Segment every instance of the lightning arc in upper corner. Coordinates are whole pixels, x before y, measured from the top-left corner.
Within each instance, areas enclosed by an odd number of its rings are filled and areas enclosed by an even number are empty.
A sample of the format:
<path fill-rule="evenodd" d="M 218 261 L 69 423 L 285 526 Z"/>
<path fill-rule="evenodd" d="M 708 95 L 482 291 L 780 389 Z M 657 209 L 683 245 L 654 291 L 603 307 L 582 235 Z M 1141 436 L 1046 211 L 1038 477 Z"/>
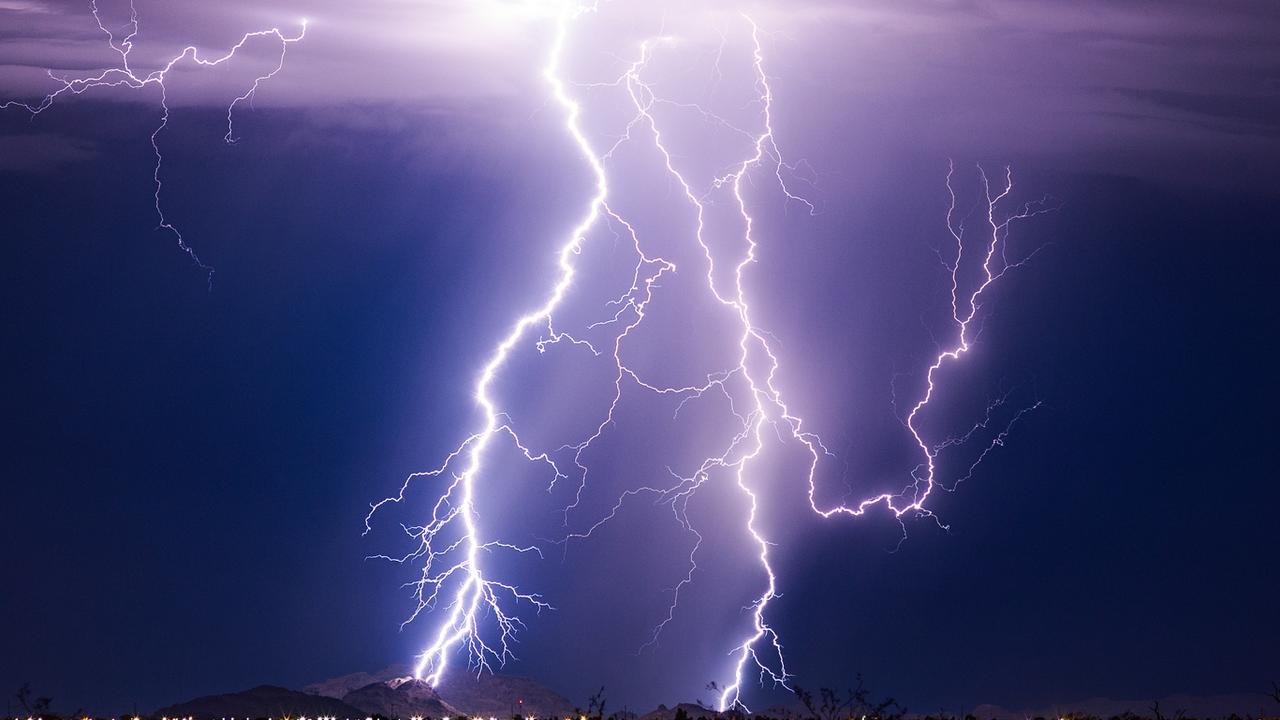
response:
<path fill-rule="evenodd" d="M 731 477 L 745 503 L 741 524 L 751 541 L 765 582 L 747 608 L 751 627 L 730 649 L 729 680 L 719 689 L 718 709 L 746 708 L 742 695 L 749 670 L 784 688 L 790 679 L 780 637 L 767 621 L 769 606 L 779 593 L 769 542 L 759 524 L 760 500 L 754 468 L 770 430 L 804 448 L 811 458 L 806 476 L 810 506 L 818 516 L 861 515 L 880 504 L 901 522 L 907 514 L 934 517 L 925 504 L 939 482 L 935 462 L 942 451 L 962 444 L 988 430 L 997 401 L 970 431 L 935 444 L 925 438 L 919 420 L 935 399 L 941 370 L 971 350 L 986 294 L 1006 272 L 1027 261 L 1008 262 L 1005 249 L 1010 223 L 1053 209 L 1046 199 L 1004 216 L 1001 207 L 1014 187 L 1008 168 L 994 193 L 986 173 L 978 168 L 985 192 L 985 240 L 976 248 L 964 241 L 964 228 L 955 221 L 956 201 L 949 168 L 946 186 L 951 198 L 946 225 L 955 244 L 952 258 L 942 260 L 950 276 L 953 341 L 940 349 L 925 373 L 925 390 L 903 421 L 921 456 L 905 489 L 827 508 L 818 504 L 816 475 L 821 461 L 832 454 L 785 401 L 777 380 L 780 362 L 768 332 L 755 323 L 743 276 L 757 260 L 756 226 L 743 186 L 762 168 L 772 177 L 785 202 L 816 212 L 814 205 L 786 181 L 798 166 L 785 163 L 773 127 L 774 98 L 757 23 L 743 15 L 751 39 L 759 128 L 747 131 L 699 106 L 683 104 L 743 138 L 744 154 L 723 173 L 701 185 L 690 179 L 666 144 L 665 130 L 652 111 L 663 100 L 645 76 L 651 59 L 667 42 L 661 37 L 642 42 L 636 60 L 615 80 L 572 87 L 623 89 L 634 112 L 622 136 L 602 152 L 593 146 L 582 126 L 582 109 L 563 74 L 565 47 L 575 21 L 601 7 L 569 1 L 561 7 L 543 74 L 553 99 L 565 115 L 564 129 L 594 177 L 594 189 L 577 224 L 566 235 L 558 253 L 558 273 L 543 303 L 517 319 L 480 369 L 473 394 L 484 421 L 434 469 L 408 476 L 397 494 L 373 504 L 365 522 L 366 533 L 380 508 L 403 501 L 415 480 L 451 478 L 424 523 L 403 529 L 415 541 L 406 555 L 375 557 L 422 566 L 410 584 L 417 603 L 406 624 L 425 611 L 442 611 L 414 673 L 431 684 L 439 684 L 454 653 L 465 651 L 471 668 L 479 672 L 513 657 L 512 642 L 523 625 L 513 606 L 525 603 L 538 611 L 550 607 L 542 597 L 496 579 L 488 559 L 499 551 L 542 554 L 538 548 L 491 540 L 476 514 L 477 496 L 485 492 L 485 454 L 498 442 L 509 442 L 525 459 L 545 467 L 551 485 L 574 477 L 578 488 L 565 513 L 578 506 L 589 474 L 583 453 L 612 426 L 625 386 L 681 400 L 678 408 L 710 394 L 729 399 L 730 439 L 684 473 L 673 471 L 670 483 L 637 487 L 623 492 L 607 514 L 582 531 L 568 533 L 561 542 L 585 538 L 612 519 L 631 500 L 644 495 L 668 509 L 693 539 L 685 574 L 673 589 L 668 613 L 653 629 L 651 644 L 674 616 L 682 593 L 693 582 L 702 537 L 688 517 L 688 500 L 718 473 Z M 677 387 L 653 383 L 624 361 L 625 347 L 641 324 L 661 278 L 678 271 L 675 264 L 648 250 L 632 223 L 611 206 L 610 161 L 621 144 L 644 142 L 656 153 L 697 218 L 687 234 L 705 261 L 701 268 L 680 268 L 703 274 L 708 295 L 737 321 L 736 364 L 709 375 L 705 383 Z M 614 366 L 614 393 L 606 411 L 587 438 L 544 450 L 531 449 L 522 439 L 494 393 L 494 381 L 521 342 L 531 342 L 540 353 L 556 343 L 571 343 Z M 576 263 L 590 230 L 600 224 L 629 239 L 636 257 L 630 286 L 607 304 L 608 314 L 589 329 L 613 328 L 608 346 L 557 329 L 554 319 L 579 271 Z M 707 239 L 706 207 L 713 198 L 726 199 L 735 208 L 741 228 L 735 258 L 719 257 Z M 981 254 L 982 280 L 968 291 L 959 269 L 973 251 Z M 1016 413 L 983 449 L 969 471 L 1005 439 L 1013 425 L 1039 402 Z"/>
<path fill-rule="evenodd" d="M 240 104 L 252 101 L 262 84 L 276 76 L 283 68 L 289 46 L 304 39 L 308 22 L 303 19 L 297 35 L 287 35 L 278 28 L 245 33 L 227 52 L 213 58 L 203 57 L 196 46 L 188 46 L 158 68 L 148 71 L 140 70 L 131 65 L 130 56 L 140 29 L 138 13 L 132 0 L 130 4 L 130 17 L 123 37 L 119 37 L 105 24 L 95 0 L 89 0 L 89 6 L 92 17 L 112 52 L 118 57 L 117 64 L 96 74 L 79 77 L 61 77 L 48 70 L 47 75 L 59 85 L 37 103 L 12 100 L 0 104 L 0 109 L 18 108 L 28 112 L 33 118 L 49 109 L 64 96 L 82 94 L 93 89 L 123 87 L 138 90 L 152 86 L 159 90 L 161 113 L 160 121 L 149 137 L 155 160 L 152 174 L 154 207 L 158 222 L 157 228 L 171 233 L 180 249 L 206 274 L 211 288 L 214 269 L 202 261 L 177 227 L 166 216 L 161 203 L 163 156 L 160 145 L 160 137 L 168 125 L 170 118 L 167 81 L 171 72 L 187 58 L 198 66 L 207 68 L 222 65 L 233 59 L 252 39 L 272 38 L 279 43 L 280 50 L 277 62 L 269 71 L 255 77 L 247 89 L 230 102 L 226 110 L 226 132 L 223 139 L 228 145 L 237 142 L 234 130 L 234 114 Z"/>

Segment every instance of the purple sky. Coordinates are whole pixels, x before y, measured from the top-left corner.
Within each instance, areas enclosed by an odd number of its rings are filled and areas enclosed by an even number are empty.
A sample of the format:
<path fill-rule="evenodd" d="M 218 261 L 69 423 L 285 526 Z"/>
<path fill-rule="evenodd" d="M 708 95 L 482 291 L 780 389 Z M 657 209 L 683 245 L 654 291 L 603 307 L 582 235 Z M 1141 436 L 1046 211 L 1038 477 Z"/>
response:
<path fill-rule="evenodd" d="M 756 119 L 740 8 L 759 22 L 775 93 L 777 142 L 790 159 L 804 159 L 818 215 L 782 201 L 767 172 L 757 179 L 761 248 L 748 282 L 783 352 L 779 383 L 842 456 L 822 478 L 824 493 L 899 487 L 911 464 L 893 394 L 913 392 L 934 351 L 944 290 L 934 249 L 946 244 L 946 158 L 956 157 L 962 199 L 976 192 L 972 161 L 1015 166 L 1018 203 L 1052 193 L 1067 205 L 1016 234 L 1015 250 L 1049 249 L 999 290 L 974 361 L 956 374 L 955 414 L 970 422 L 991 395 L 1014 386 L 1047 404 L 963 491 L 938 499 L 953 536 L 922 520 L 897 554 L 898 527 L 885 516 L 820 524 L 796 501 L 792 455 L 768 457 L 786 585 L 776 615 L 805 683 L 838 685 L 864 669 L 878 688 L 938 707 L 985 701 L 1027 706 L 1091 695 L 1245 692 L 1270 677 L 1275 619 L 1260 612 L 1279 578 L 1257 571 L 1270 533 L 1266 402 L 1253 399 L 1274 274 L 1274 194 L 1280 178 L 1280 18 L 1272 2 L 1117 1 L 656 3 L 634 0 L 584 22 L 566 57 L 572 82 L 611 81 L 649 35 L 673 36 L 652 67 L 663 94 L 707 103 L 746 127 Z M 213 289 L 153 227 L 149 134 L 158 118 L 155 91 L 93 90 L 31 121 L 15 112 L 0 116 L 0 173 L 15 250 L 0 286 L 16 339 L 5 389 L 26 421 L 2 456 L 22 478 L 13 507 L 59 507 L 72 530 L 51 540 L 33 512 L 6 518 L 3 548 L 39 586 L 148 587 L 82 607 L 73 595 L 5 597 L 31 662 L 0 658 L 0 680 L 27 680 L 85 702 L 153 704 L 269 681 L 291 685 L 407 659 L 420 650 L 431 619 L 397 632 L 412 603 L 394 590 L 404 575 L 362 556 L 402 549 L 392 517 L 371 540 L 359 537 L 365 504 L 394 492 L 403 473 L 435 466 L 475 422 L 471 378 L 511 318 L 546 291 L 556 248 L 591 189 L 540 74 L 551 23 L 500 0 L 340 2 L 141 1 L 135 65 L 152 66 L 191 43 L 218 54 L 248 31 L 311 22 L 280 73 L 237 116 L 241 144 L 223 146 L 223 108 L 278 51 L 266 40 L 220 70 L 176 73 L 168 86 L 175 119 L 162 137 L 166 207 L 218 273 Z M 709 547 L 698 585 L 658 651 L 632 656 L 663 612 L 689 539 L 666 515 L 630 513 L 609 534 L 540 565 L 502 568 L 548 593 L 558 610 L 531 623 L 518 668 L 581 700 L 601 681 L 633 708 L 698 697 L 706 680 L 724 680 L 726 642 L 743 628 L 742 604 L 760 585 L 734 516 L 700 506 Z M 52 88 L 44 68 L 75 76 L 114 60 L 82 3 L 0 0 L 0 97 L 37 97 Z M 537 444 L 553 445 L 582 432 L 610 381 L 587 357 L 548 366 L 527 342 L 501 389 Z M 594 459 L 603 482 L 585 498 L 581 522 L 604 513 L 634 475 L 664 476 L 663 463 L 704 439 L 696 407 L 669 425 L 670 408 L 637 401 Z M 704 376 L 727 352 L 693 273 L 669 279 L 635 364 L 673 384 Z M 685 268 L 702 261 L 688 240 L 689 209 L 651 153 L 630 144 L 618 153 L 617 206 Z M 536 539 L 563 529 L 541 477 L 507 455 L 495 460 L 513 481 L 485 508 L 486 520 Z M 708 182 L 736 139 L 670 109 L 678 162 Z M 585 254 L 579 322 L 627 257 L 600 227 Z M 618 93 L 583 91 L 588 135 L 601 148 L 619 135 Z M 100 674 L 69 673 L 65 658 L 80 649 L 104 667 Z M 125 22 L 128 2 L 100 0 L 108 24 Z M 168 540 L 192 527 L 203 531 L 179 553 Z M 710 72 L 721 32 L 726 36 L 722 73 Z M 1250 504 L 1204 485 L 1230 482 Z"/>

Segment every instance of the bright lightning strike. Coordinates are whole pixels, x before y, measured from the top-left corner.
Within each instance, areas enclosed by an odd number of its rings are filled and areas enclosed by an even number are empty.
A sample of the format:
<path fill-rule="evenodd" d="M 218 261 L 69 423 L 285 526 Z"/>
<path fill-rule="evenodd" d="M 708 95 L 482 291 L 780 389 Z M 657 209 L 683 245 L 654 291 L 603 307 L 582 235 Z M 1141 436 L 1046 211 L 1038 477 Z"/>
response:
<path fill-rule="evenodd" d="M 89 7 L 97 27 L 106 37 L 108 46 L 118 58 L 118 64 L 93 75 L 72 78 L 56 76 L 51 70 L 46 74 L 60 85 L 38 102 L 31 103 L 13 100 L 0 104 L 0 109 L 21 108 L 34 117 L 49 109 L 63 96 L 81 94 L 93 89 L 123 87 L 138 90 L 154 86 L 160 91 L 161 120 L 149 137 L 155 159 L 152 176 L 154 207 L 158 222 L 157 228 L 171 233 L 180 249 L 201 269 L 206 272 L 211 286 L 214 269 L 202 261 L 177 228 L 166 217 L 161 204 L 163 156 L 160 145 L 160 137 L 170 121 L 167 80 L 171 72 L 185 60 L 205 68 L 219 66 L 233 59 L 248 43 L 259 38 L 271 38 L 278 42 L 280 49 L 277 62 L 269 71 L 254 78 L 248 89 L 233 99 L 227 107 L 225 142 L 233 145 L 237 140 L 234 131 L 234 113 L 240 104 L 252 101 L 262 84 L 274 77 L 283 69 L 288 47 L 304 38 L 308 22 L 303 19 L 297 35 L 286 35 L 277 28 L 246 33 L 225 53 L 211 59 L 202 56 L 196 46 L 188 46 L 160 67 L 149 71 L 139 70 L 130 63 L 130 56 L 140 30 L 138 12 L 130 0 L 130 18 L 123 37 L 119 38 L 104 22 L 95 0 L 90 0 Z"/>
<path fill-rule="evenodd" d="M 608 184 L 604 165 L 579 126 L 581 107 L 570 95 L 558 72 L 571 20 L 590 8 L 565 6 L 557 24 L 557 32 L 544 73 L 555 100 L 566 113 L 566 128 L 595 176 L 595 190 L 584 215 L 558 253 L 560 274 L 544 304 L 519 318 L 481 369 L 475 388 L 475 400 L 485 416 L 485 426 L 469 437 L 435 471 L 408 476 L 398 496 L 375 503 L 366 519 L 366 533 L 374 513 L 387 502 L 402 502 L 411 482 L 419 476 L 440 476 L 461 456 L 465 466 L 434 507 L 430 521 L 425 526 L 405 529 L 420 545 L 396 561 L 422 560 L 423 570 L 414 587 L 418 605 L 406 624 L 424 610 L 435 607 L 443 592 L 448 592 L 446 613 L 415 665 L 415 676 L 433 685 L 439 684 L 452 653 L 464 645 L 478 669 L 488 668 L 490 659 L 500 663 L 512 656 L 511 641 L 521 619 L 505 610 L 505 601 L 526 602 L 540 610 L 549 607 L 539 596 L 487 577 L 481 563 L 481 552 L 503 549 L 519 552 L 537 552 L 536 548 L 483 540 L 477 523 L 475 496 L 485 452 L 496 437 L 506 434 L 529 459 L 548 463 L 557 480 L 563 475 L 548 454 L 534 455 L 505 420 L 490 392 L 493 381 L 517 344 L 534 328 L 547 327 L 554 343 L 561 338 L 551 330 L 551 313 L 560 305 L 575 276 L 574 258 L 579 252 L 586 233 L 607 211 Z M 480 626 L 482 613 L 488 611 L 498 626 L 498 640 L 487 642 Z M 440 539 L 447 530 L 461 531 L 461 538 L 440 547 Z"/>
<path fill-rule="evenodd" d="M 760 520 L 762 509 L 757 464 L 770 433 L 804 448 L 811 458 L 806 476 L 810 506 L 819 516 L 860 515 L 881 504 L 902 523 L 908 514 L 933 517 L 926 502 L 939 482 L 936 465 L 939 453 L 983 434 L 1002 400 L 992 403 L 985 418 L 963 434 L 935 444 L 926 438 L 919 421 L 934 401 L 943 368 L 969 352 L 980 328 L 980 310 L 990 289 L 1005 274 L 1028 260 L 1009 262 L 1006 249 L 1010 223 L 1053 209 L 1043 200 L 1006 215 L 1002 208 L 1013 188 L 1010 170 L 995 191 L 983 169 L 986 231 L 976 249 L 955 219 L 956 203 L 949 170 L 946 184 L 952 200 L 946 223 L 955 245 L 953 257 L 942 260 L 950 275 L 954 339 L 936 355 L 925 374 L 926 388 L 903 421 L 921 455 L 904 490 L 827 508 L 817 502 L 818 465 L 831 453 L 788 405 L 777 382 L 780 362 L 769 333 L 756 323 L 744 276 L 757 261 L 757 229 L 745 188 L 759 172 L 767 173 L 785 201 L 815 213 L 815 205 L 788 185 L 798 167 L 784 162 L 774 131 L 775 102 L 759 28 L 749 16 L 741 19 L 750 38 L 758 127 L 748 131 L 700 106 L 664 99 L 648 76 L 652 58 L 672 43 L 663 36 L 641 43 L 635 60 L 612 82 L 573 85 L 564 78 L 565 48 L 576 20 L 600 9 L 594 4 L 566 4 L 561 10 L 543 74 L 552 98 L 564 114 L 564 129 L 593 175 L 594 189 L 577 224 L 567 233 L 558 253 L 558 273 L 544 302 L 517 319 L 478 371 L 473 397 L 483 416 L 481 427 L 461 442 L 436 469 L 407 476 L 396 495 L 373 504 L 364 524 L 369 533 L 374 516 L 386 505 L 402 503 L 415 481 L 449 479 L 424 523 L 403 529 L 414 542 L 406 555 L 375 557 L 422 567 L 409 584 L 417 603 L 406 624 L 426 612 L 441 612 L 417 661 L 415 675 L 438 685 L 455 655 L 465 652 L 469 668 L 479 673 L 513 657 L 514 636 L 523 626 L 517 607 L 550 608 L 543 597 L 497 578 L 489 559 L 499 553 L 541 553 L 537 547 L 494 540 L 480 522 L 477 497 L 489 491 L 493 473 L 485 458 L 499 443 L 510 443 L 526 460 L 545 468 L 551 487 L 572 477 L 578 485 L 564 516 L 579 506 L 589 473 L 585 453 L 612 427 L 626 387 L 680 400 L 676 411 L 706 396 L 728 399 L 728 441 L 666 484 L 641 486 L 623 492 L 606 515 L 583 531 L 568 533 L 560 542 L 586 538 L 611 520 L 634 498 L 646 496 L 668 509 L 693 539 L 685 574 L 675 586 L 666 616 L 655 627 L 648 643 L 654 643 L 675 614 L 682 594 L 693 581 L 703 537 L 688 518 L 688 503 L 699 489 L 725 475 L 743 499 L 741 522 L 761 572 L 761 588 L 747 606 L 750 629 L 729 648 L 729 677 L 716 700 L 720 710 L 746 707 L 742 696 L 749 675 L 788 688 L 789 675 L 780 636 L 768 622 L 771 603 L 779 596 L 779 581 Z M 736 323 L 735 363 L 710 374 L 704 383 L 674 387 L 653 382 L 624 359 L 662 278 L 678 273 L 676 264 L 651 251 L 633 222 L 611 203 L 610 175 L 615 153 L 625 144 L 643 144 L 655 153 L 696 218 L 686 237 L 699 248 L 702 266 L 678 269 L 702 276 L 708 296 Z M 522 342 L 542 351 L 563 342 L 613 365 L 613 395 L 605 413 L 586 438 L 542 451 L 523 441 L 493 387 Z M 635 257 L 630 286 L 607 303 L 608 314 L 587 329 L 613 332 L 607 344 L 558 329 L 554 320 L 579 272 L 577 262 L 591 230 L 603 226 L 629 241 Z M 667 143 L 669 131 L 654 112 L 662 104 L 695 111 L 743 140 L 742 156 L 705 183 L 696 182 Z M 623 91 L 633 113 L 620 138 L 600 153 L 582 126 L 583 106 L 571 90 L 610 88 Z M 732 256 L 709 240 L 708 206 L 723 202 L 736 213 Z M 961 270 L 974 252 L 980 253 L 982 277 L 970 290 Z M 970 470 L 1005 439 L 1014 423 L 1038 404 L 1019 411 L 980 454 Z"/>
<path fill-rule="evenodd" d="M 415 542 L 407 554 L 382 559 L 422 566 L 411 587 L 417 603 L 405 624 L 434 609 L 442 612 L 415 667 L 415 675 L 438 685 L 455 655 L 465 651 L 470 667 L 478 672 L 512 658 L 514 637 L 523 626 L 520 605 L 540 611 L 551 606 L 540 596 L 497 578 L 486 559 L 500 553 L 541 554 L 539 547 L 495 540 L 481 524 L 477 506 L 492 472 L 485 455 L 506 441 L 528 461 L 546 468 L 550 487 L 572 478 L 578 484 L 564 517 L 580 505 L 589 473 L 585 455 L 613 425 L 626 387 L 680 400 L 675 410 L 713 395 L 728 400 L 728 441 L 664 485 L 645 485 L 622 492 L 608 513 L 585 530 L 567 534 L 561 542 L 586 538 L 617 516 L 627 502 L 643 495 L 666 507 L 693 539 L 685 572 L 672 591 L 670 604 L 646 644 L 654 644 L 675 615 L 682 595 L 693 582 L 703 537 L 688 516 L 689 500 L 708 483 L 728 476 L 744 502 L 741 522 L 761 572 L 761 588 L 747 606 L 750 628 L 729 647 L 729 677 L 716 700 L 720 710 L 747 709 L 742 695 L 750 675 L 786 688 L 790 678 L 780 636 L 769 623 L 770 606 L 779 595 L 779 582 L 761 520 L 758 463 L 770 432 L 808 451 L 807 485 L 810 508 L 820 517 L 859 516 L 881 505 L 903 524 L 906 515 L 934 517 L 927 504 L 936 487 L 949 490 L 970 477 L 981 462 L 1039 402 L 1016 412 L 979 453 L 964 475 L 948 486 L 938 479 L 939 454 L 988 433 L 999 398 L 967 432 L 935 442 L 928 439 L 920 423 L 936 399 L 945 368 L 969 353 L 981 329 L 981 310 L 992 287 L 1008 272 L 1031 259 L 1008 260 L 1007 240 L 1011 224 L 1054 209 L 1047 199 L 1005 212 L 1014 181 L 1007 167 L 996 183 L 978 166 L 984 200 L 982 242 L 966 242 L 949 168 L 945 184 L 951 200 L 945 220 L 954 249 L 939 256 L 950 277 L 951 340 L 939 349 L 924 374 L 924 389 L 903 420 L 919 454 L 903 490 L 827 507 L 818 503 L 817 471 L 829 451 L 788 405 L 776 380 L 781 363 L 769 333 L 755 322 L 744 274 L 757 262 L 757 226 L 745 188 L 760 171 L 768 174 L 785 201 L 815 212 L 815 205 L 788 185 L 799 167 L 785 163 L 773 130 L 775 102 L 759 28 L 749 16 L 742 19 L 749 36 L 758 128 L 747 130 L 698 105 L 665 99 L 648 76 L 653 57 L 674 43 L 664 36 L 641 43 L 635 60 L 612 82 L 573 86 L 564 76 L 565 46 L 577 19 L 600 10 L 595 3 L 567 0 L 555 8 L 549 2 L 487 3 L 489 12 L 556 17 L 554 37 L 543 72 L 552 99 L 564 114 L 566 132 L 593 175 L 594 189 L 577 223 L 566 235 L 558 254 L 558 273 L 543 303 L 517 319 L 478 371 L 473 395 L 484 422 L 434 469 L 408 476 L 397 495 L 373 504 L 364 524 L 369 532 L 374 515 L 387 504 L 402 502 L 414 481 L 450 478 L 423 524 L 403 529 Z M 707 295 L 737 324 L 735 363 L 711 373 L 703 384 L 672 386 L 653 382 L 623 358 L 663 279 L 677 273 L 677 264 L 652 251 L 632 221 L 610 204 L 610 172 L 616 151 L 626 143 L 643 144 L 655 153 L 696 218 L 686 238 L 698 246 L 702 266 L 683 269 L 701 275 Z M 612 364 L 613 394 L 605 414 L 585 438 L 543 451 L 529 447 L 514 427 L 493 387 L 517 348 L 528 341 L 541 352 L 563 341 Z M 108 29 L 94 0 L 90 0 L 91 15 L 119 63 L 94 75 L 70 78 L 48 74 L 59 86 L 37 103 L 10 101 L 0 105 L 40 115 L 64 97 L 103 87 L 158 88 L 162 113 L 152 133 L 154 205 L 159 224 L 198 267 L 213 275 L 162 210 L 162 134 L 170 122 L 167 77 L 184 60 L 205 68 L 227 63 L 256 38 L 279 43 L 278 59 L 227 105 L 225 143 L 235 144 L 234 112 L 283 69 L 289 46 L 305 38 L 306 21 L 294 36 L 275 28 L 247 33 L 222 55 L 207 59 L 192 45 L 155 70 L 137 70 L 130 62 L 140 24 L 133 4 L 123 37 Z M 607 344 L 558 329 L 554 320 L 579 272 L 577 262 L 590 232 L 601 226 L 626 239 L 635 256 L 630 285 L 606 304 L 606 317 L 588 326 L 590 332 L 613 332 Z M 691 110 L 742 139 L 743 154 L 725 170 L 703 182 L 696 181 L 667 143 L 670 133 L 654 110 L 662 105 Z M 600 153 L 582 126 L 583 107 L 573 89 L 621 89 L 633 113 L 621 137 Z M 730 256 L 709 240 L 708 207 L 719 202 L 735 209 L 737 227 Z M 964 269 L 975 265 L 981 269 L 977 282 L 966 282 Z"/>

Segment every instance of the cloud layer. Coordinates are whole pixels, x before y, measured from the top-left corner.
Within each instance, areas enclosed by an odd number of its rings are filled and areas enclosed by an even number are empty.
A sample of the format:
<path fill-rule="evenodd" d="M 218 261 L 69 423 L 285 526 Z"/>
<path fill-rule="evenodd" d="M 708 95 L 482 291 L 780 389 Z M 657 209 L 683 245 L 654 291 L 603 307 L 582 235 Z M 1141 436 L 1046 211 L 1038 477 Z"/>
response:
<path fill-rule="evenodd" d="M 733 3 L 717 0 L 699 3 L 605 2 L 603 12 L 639 34 L 698 18 L 712 29 L 723 28 L 745 10 L 770 31 L 771 67 L 784 91 L 808 110 L 792 132 L 799 136 L 875 135 L 879 121 L 910 135 L 910 144 L 927 152 L 1046 157 L 1076 168 L 1218 182 L 1230 174 L 1270 180 L 1280 155 L 1280 17 L 1266 0 L 1139 2 L 1036 0 L 884 0 Z M 293 28 L 305 16 L 311 23 L 306 42 L 292 49 L 286 71 L 256 98 L 257 104 L 333 109 L 354 117 L 363 109 L 388 105 L 521 118 L 541 103 L 540 62 L 552 28 L 543 13 L 522 11 L 514 0 L 375 0 L 360 3 L 290 0 L 268 4 L 239 0 L 216 3 L 138 2 L 142 24 L 134 64 L 152 66 L 189 44 L 223 50 L 250 29 Z M 51 88 L 46 73 L 73 74 L 102 67 L 115 60 L 82 3 L 75 0 L 3 0 L 0 4 L 0 95 L 30 97 Z M 275 48 L 266 43 L 250 49 L 237 69 L 209 79 L 190 72 L 174 96 L 175 103 L 222 102 L 232 84 L 271 59 Z M 625 34 L 587 38 L 598 68 L 609 66 L 608 51 L 625 57 L 631 48 L 608 46 L 614 37 L 635 41 Z M 99 4 L 109 25 L 121 26 L 129 16 L 126 2 L 105 0 Z"/>

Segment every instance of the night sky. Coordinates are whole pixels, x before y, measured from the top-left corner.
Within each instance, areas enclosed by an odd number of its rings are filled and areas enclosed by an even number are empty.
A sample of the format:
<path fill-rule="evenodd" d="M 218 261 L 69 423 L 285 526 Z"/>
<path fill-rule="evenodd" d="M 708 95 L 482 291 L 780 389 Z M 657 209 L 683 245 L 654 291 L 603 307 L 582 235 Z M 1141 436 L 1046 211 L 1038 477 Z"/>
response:
<path fill-rule="evenodd" d="M 1011 247 L 1039 253 L 993 292 L 980 341 L 953 380 L 957 431 L 990 396 L 1042 403 L 957 491 L 930 504 L 942 521 L 907 520 L 907 539 L 884 512 L 853 520 L 797 514 L 802 484 L 780 456 L 769 492 L 783 594 L 771 612 L 799 685 L 844 687 L 861 671 L 870 687 L 922 710 L 990 702 L 1018 708 L 1096 696 L 1134 698 L 1261 691 L 1280 678 L 1280 576 L 1273 450 L 1280 202 L 1280 13 L 1269 1 L 809 1 L 753 6 L 770 54 L 779 145 L 813 167 L 815 217 L 762 194 L 761 256 L 751 283 L 763 324 L 779 338 L 788 396 L 840 457 L 822 482 L 871 489 L 898 483 L 908 468 L 892 393 L 910 391 L 931 358 L 946 287 L 934 250 L 946 243 L 947 159 L 954 158 L 961 193 L 973 193 L 973 165 L 1013 167 L 1019 202 L 1051 194 L 1063 207 L 1015 228 Z M 140 3 L 139 65 L 171 54 L 187 42 L 223 49 L 247 30 L 314 20 L 280 74 L 237 119 L 238 145 L 223 145 L 226 104 L 257 64 L 210 77 L 181 72 L 172 86 L 173 121 L 163 137 L 166 212 L 215 271 L 212 286 L 166 233 L 154 231 L 149 136 L 159 117 L 156 91 L 87 93 L 32 119 L 19 110 L 0 111 L 2 390 L 8 420 L 0 441 L 0 693 L 27 683 L 62 707 L 114 712 L 269 683 L 291 686 L 410 660 L 422 648 L 430 617 L 408 626 L 407 569 L 364 556 L 405 550 L 392 517 L 362 538 L 368 504 L 396 491 L 406 473 L 433 467 L 475 426 L 471 387 L 478 367 L 512 318 L 544 294 L 556 249 L 591 189 L 538 72 L 549 24 L 488 18 L 446 2 Z M 687 538 L 665 513 L 636 508 L 600 537 L 551 549 L 542 563 L 513 570 L 557 607 L 530 621 L 509 671 L 530 676 L 579 701 L 603 684 L 619 709 L 704 698 L 759 577 L 729 554 L 728 532 L 705 505 L 711 543 L 690 600 L 656 646 L 637 654 L 681 574 Z M 51 90 L 42 68 L 77 73 L 112 61 L 81 3 L 0 0 L 0 96 L 30 99 Z M 589 402 L 590 380 L 565 371 L 539 382 L 517 375 L 505 389 L 541 439 L 564 427 L 563 394 Z M 621 478 L 651 458 L 646 444 L 602 445 L 597 473 Z M 646 361 L 681 368 L 680 339 L 712 332 L 675 324 Z M 492 516 L 514 526 L 543 488 L 509 492 Z M 637 34 L 657 34 L 662 13 L 631 3 Z M 106 16 L 123 23 L 128 4 L 101 2 Z"/>

